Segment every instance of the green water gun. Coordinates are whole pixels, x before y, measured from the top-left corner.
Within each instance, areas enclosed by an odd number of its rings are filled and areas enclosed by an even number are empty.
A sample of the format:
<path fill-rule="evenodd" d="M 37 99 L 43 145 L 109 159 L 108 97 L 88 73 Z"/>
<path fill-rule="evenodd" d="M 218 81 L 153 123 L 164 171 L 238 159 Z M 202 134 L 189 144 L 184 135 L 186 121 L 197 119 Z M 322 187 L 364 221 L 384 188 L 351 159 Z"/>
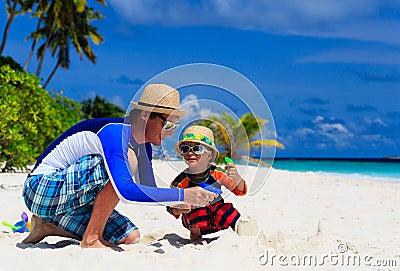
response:
<path fill-rule="evenodd" d="M 229 157 L 225 157 L 225 159 L 224 159 L 226 164 L 230 164 L 228 163 L 234 164 L 233 160 Z"/>

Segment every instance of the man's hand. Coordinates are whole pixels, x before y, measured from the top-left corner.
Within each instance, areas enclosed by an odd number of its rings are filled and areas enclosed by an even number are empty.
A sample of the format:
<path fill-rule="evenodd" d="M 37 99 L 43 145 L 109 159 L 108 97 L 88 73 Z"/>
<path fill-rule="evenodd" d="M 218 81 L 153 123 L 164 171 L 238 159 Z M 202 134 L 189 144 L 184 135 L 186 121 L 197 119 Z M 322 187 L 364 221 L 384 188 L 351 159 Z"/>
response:
<path fill-rule="evenodd" d="M 206 205 L 215 199 L 218 195 L 218 194 L 213 193 L 199 187 L 192 187 L 190 188 L 184 189 L 184 202 L 188 204 L 196 206 L 200 206 L 202 207 Z"/>

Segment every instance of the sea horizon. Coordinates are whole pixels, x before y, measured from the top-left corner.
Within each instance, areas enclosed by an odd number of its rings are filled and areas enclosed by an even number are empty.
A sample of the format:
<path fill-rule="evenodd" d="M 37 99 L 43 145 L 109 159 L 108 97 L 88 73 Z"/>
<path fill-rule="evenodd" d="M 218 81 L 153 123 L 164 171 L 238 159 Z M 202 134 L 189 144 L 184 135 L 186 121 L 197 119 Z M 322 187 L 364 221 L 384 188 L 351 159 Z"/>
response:
<path fill-rule="evenodd" d="M 277 157 L 272 164 L 273 168 L 283 170 L 302 172 L 312 172 L 322 174 L 334 175 L 362 179 L 369 179 L 386 182 L 400 182 L 400 158 L 393 158 L 397 156 L 390 156 L 392 157 L 374 158 L 331 158 L 317 158 L 313 157 L 309 158 L 301 157 L 292 158 L 286 157 Z"/>
<path fill-rule="evenodd" d="M 370 180 L 384 182 L 391 182 L 400 183 L 400 159 L 387 157 L 383 158 L 351 158 L 347 157 L 343 158 L 331 157 L 318 158 L 314 157 L 307 158 L 303 157 L 278 157 L 274 158 L 262 158 L 261 161 L 265 162 L 273 167 L 274 169 L 298 172 L 303 172 L 320 174 L 325 175 L 333 175 L 341 177 L 350 178 Z M 234 163 L 240 165 L 242 164 L 257 165 L 256 163 L 242 160 L 235 160 Z M 182 161 L 177 157 L 168 157 L 168 160 Z"/>

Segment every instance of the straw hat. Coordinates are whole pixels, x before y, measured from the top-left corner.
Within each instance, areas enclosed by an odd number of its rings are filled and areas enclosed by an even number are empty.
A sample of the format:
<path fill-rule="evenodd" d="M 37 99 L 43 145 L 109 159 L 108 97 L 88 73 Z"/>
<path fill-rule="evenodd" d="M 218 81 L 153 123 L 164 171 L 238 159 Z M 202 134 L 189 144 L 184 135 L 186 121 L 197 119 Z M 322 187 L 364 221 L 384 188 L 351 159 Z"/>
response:
<path fill-rule="evenodd" d="M 196 142 L 201 144 L 213 150 L 214 154 L 214 160 L 216 160 L 219 154 L 219 153 L 215 145 L 214 138 L 214 136 L 212 130 L 208 128 L 203 126 L 194 125 L 189 127 L 183 132 L 182 139 L 175 144 L 174 147 L 175 152 L 180 156 L 182 156 L 180 152 L 180 146 L 182 143 L 190 141 L 191 142 Z"/>
<path fill-rule="evenodd" d="M 180 106 L 180 99 L 179 92 L 175 89 L 165 84 L 150 84 L 146 86 L 146 87 L 138 102 L 131 102 L 134 108 L 145 111 L 163 113 L 180 117 L 184 116 L 187 112 L 179 110 Z"/>

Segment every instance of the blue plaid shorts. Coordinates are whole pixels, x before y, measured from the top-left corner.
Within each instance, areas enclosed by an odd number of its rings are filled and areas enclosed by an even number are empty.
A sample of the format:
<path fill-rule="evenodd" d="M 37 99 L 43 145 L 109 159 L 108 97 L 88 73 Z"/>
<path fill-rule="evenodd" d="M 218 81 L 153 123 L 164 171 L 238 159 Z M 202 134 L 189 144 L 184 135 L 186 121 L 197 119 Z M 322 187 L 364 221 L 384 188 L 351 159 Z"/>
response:
<path fill-rule="evenodd" d="M 29 210 L 45 221 L 49 222 L 81 239 L 82 239 L 92 212 L 95 197 L 107 183 L 109 180 L 102 155 L 89 155 L 81 158 L 73 164 L 66 168 L 58 170 L 50 174 L 29 176 L 26 180 L 23 189 L 22 195 L 26 205 Z M 128 219 L 114 209 L 106 224 L 103 234 L 103 238 L 113 243 L 117 243 L 138 228 Z"/>

